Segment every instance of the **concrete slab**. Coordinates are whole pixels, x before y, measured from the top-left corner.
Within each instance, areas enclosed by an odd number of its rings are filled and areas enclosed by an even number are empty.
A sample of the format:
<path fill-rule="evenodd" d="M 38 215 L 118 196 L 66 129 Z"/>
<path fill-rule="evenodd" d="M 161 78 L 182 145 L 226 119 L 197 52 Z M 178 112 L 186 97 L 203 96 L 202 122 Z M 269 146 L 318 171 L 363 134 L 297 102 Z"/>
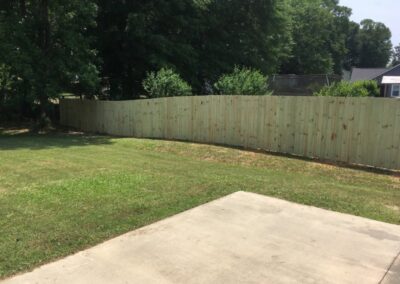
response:
<path fill-rule="evenodd" d="M 251 193 L 239 192 L 124 235 L 56 262 L 46 265 L 31 272 L 6 280 L 1 284 L 32 283 L 200 283 L 373 283 L 395 284 L 400 283 L 398 255 L 400 251 L 400 227 L 357 217 L 296 204 Z"/>

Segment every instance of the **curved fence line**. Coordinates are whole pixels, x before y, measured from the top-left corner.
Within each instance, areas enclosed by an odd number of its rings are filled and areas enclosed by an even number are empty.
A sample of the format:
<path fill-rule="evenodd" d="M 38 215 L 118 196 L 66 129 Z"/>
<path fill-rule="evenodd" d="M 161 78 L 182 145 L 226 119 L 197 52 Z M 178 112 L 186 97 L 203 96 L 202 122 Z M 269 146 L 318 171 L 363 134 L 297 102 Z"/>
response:
<path fill-rule="evenodd" d="M 400 169 L 400 100 L 377 98 L 302 97 L 252 96 L 192 96 L 129 101 L 116 101 L 60 100 L 61 124 L 87 131 L 114 135 L 147 138 L 172 139 L 243 147 L 329 160 L 396 170 Z"/>

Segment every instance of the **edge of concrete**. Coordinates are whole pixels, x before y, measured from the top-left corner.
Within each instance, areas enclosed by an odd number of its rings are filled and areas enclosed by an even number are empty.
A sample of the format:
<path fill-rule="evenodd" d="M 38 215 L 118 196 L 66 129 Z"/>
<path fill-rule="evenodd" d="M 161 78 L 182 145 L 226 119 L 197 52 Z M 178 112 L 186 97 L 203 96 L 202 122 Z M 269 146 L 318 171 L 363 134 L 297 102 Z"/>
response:
<path fill-rule="evenodd" d="M 400 227 L 399 225 L 393 224 L 371 219 L 365 217 L 349 214 L 309 205 L 270 196 L 252 192 L 241 190 L 229 194 L 215 199 L 167 217 L 146 225 L 137 228 L 130 231 L 104 240 L 92 246 L 86 247 L 79 251 L 43 263 L 28 270 L 22 271 L 4 278 L 0 278 L 0 282 L 35 270 L 52 263 L 78 254 L 85 250 L 99 246 L 112 240 L 117 238 L 121 238 L 147 229 L 148 227 L 157 225 L 157 224 L 187 213 L 228 198 L 235 195 L 240 195 L 242 194 L 258 196 L 276 200 L 282 203 L 288 203 L 300 207 L 312 208 L 316 210 L 322 210 L 334 214 L 349 216 L 353 218 L 359 218 L 383 224 L 389 226 Z M 400 283 L 400 252 L 393 260 L 386 273 L 378 284 L 396 284 Z"/>
<path fill-rule="evenodd" d="M 400 283 L 400 251 L 389 267 L 387 271 L 380 282 L 378 283 L 381 284 L 396 284 Z"/>

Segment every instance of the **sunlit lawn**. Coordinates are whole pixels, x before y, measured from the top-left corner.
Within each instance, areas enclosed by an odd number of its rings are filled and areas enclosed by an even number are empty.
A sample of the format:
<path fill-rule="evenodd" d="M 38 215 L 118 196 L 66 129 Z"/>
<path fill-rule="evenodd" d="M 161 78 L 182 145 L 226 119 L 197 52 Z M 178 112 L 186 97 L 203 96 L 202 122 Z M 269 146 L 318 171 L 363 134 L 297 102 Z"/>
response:
<path fill-rule="evenodd" d="M 0 278 L 35 267 L 41 264 L 75 252 L 131 230 L 239 190 L 255 192 L 292 201 L 396 224 L 400 224 L 400 180 L 392 175 L 338 167 L 296 159 L 221 147 L 184 143 L 73 134 L 59 134 L 36 135 L 0 129 L 0 209 Z"/>

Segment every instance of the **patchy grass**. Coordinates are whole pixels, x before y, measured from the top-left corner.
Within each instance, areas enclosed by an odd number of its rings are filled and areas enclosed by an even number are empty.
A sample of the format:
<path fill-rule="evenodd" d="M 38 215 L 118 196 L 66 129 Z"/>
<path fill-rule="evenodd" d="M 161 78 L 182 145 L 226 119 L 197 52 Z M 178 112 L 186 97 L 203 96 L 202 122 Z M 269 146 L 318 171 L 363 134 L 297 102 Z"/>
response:
<path fill-rule="evenodd" d="M 400 225 L 400 183 L 398 178 L 392 175 L 338 167 L 296 159 L 221 147 L 186 143 L 84 135 L 80 134 L 59 134 L 33 135 L 26 131 L 17 129 L 0 129 L 0 277 L 6 277 L 94 245 L 105 240 L 217 198 L 239 190 L 250 191 L 296 202 L 392 223 Z"/>

